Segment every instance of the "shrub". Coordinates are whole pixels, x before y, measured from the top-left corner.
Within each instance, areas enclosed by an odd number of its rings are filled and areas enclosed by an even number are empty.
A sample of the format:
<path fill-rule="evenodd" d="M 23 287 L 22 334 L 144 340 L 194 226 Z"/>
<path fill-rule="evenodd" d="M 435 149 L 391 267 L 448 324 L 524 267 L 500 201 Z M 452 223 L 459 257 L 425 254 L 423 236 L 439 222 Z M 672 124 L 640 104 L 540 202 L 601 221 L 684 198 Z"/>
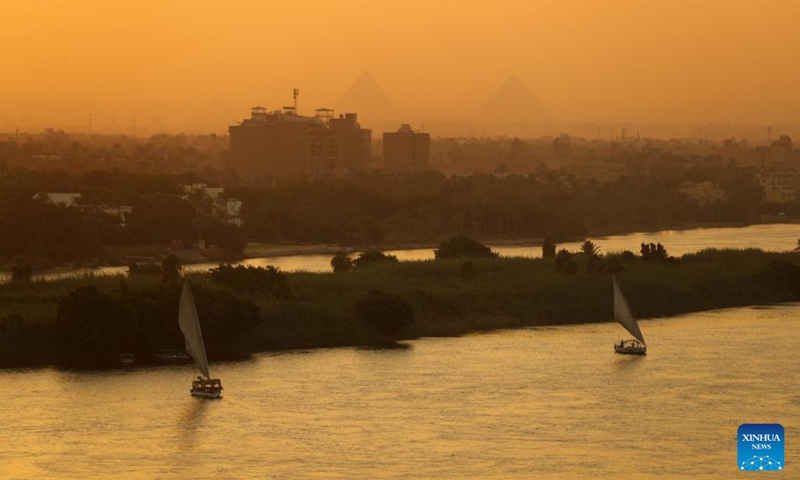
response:
<path fill-rule="evenodd" d="M 770 260 L 764 270 L 756 275 L 756 278 L 759 282 L 769 286 L 774 290 L 778 291 L 786 289 L 792 292 L 796 295 L 800 295 L 800 267 L 790 262 L 782 260 Z"/>
<path fill-rule="evenodd" d="M 353 261 L 353 265 L 356 269 L 363 266 L 380 262 L 384 262 L 397 263 L 398 261 L 397 257 L 378 251 L 367 251 L 359 254 L 359 256 Z"/>
<path fill-rule="evenodd" d="M 32 266 L 25 260 L 21 257 L 16 257 L 11 267 L 11 281 L 16 282 L 27 282 L 31 280 L 32 276 Z"/>
<path fill-rule="evenodd" d="M 158 275 L 161 271 L 161 266 L 157 264 L 144 263 L 130 262 L 128 265 L 128 274 Z"/>
<path fill-rule="evenodd" d="M 556 244 L 549 235 L 543 239 L 542 246 L 542 258 L 554 258 L 556 254 Z"/>
<path fill-rule="evenodd" d="M 213 281 L 239 292 L 253 293 L 268 293 L 271 298 L 282 299 L 289 298 L 291 293 L 287 283 L 287 275 L 274 266 L 260 267 L 238 265 L 234 267 L 229 264 L 221 264 L 216 268 L 209 271 L 210 275 Z"/>
<path fill-rule="evenodd" d="M 625 268 L 621 260 L 621 256 L 609 256 L 607 259 L 606 268 L 606 272 L 611 274 L 615 274 L 623 272 Z"/>
<path fill-rule="evenodd" d="M 439 248 L 434 251 L 435 259 L 445 259 L 463 257 L 498 257 L 497 253 L 492 251 L 489 247 L 469 238 L 459 235 L 448 239 L 440 243 Z"/>
<path fill-rule="evenodd" d="M 600 256 L 593 255 L 588 258 L 585 268 L 587 273 L 603 273 L 606 269 L 606 265 L 604 261 Z"/>
<path fill-rule="evenodd" d="M 473 278 L 474 274 L 474 269 L 472 261 L 464 261 L 460 266 L 460 274 L 461 278 L 465 279 L 469 279 Z"/>
<path fill-rule="evenodd" d="M 577 273 L 578 269 L 578 265 L 572 257 L 571 253 L 565 249 L 560 249 L 556 255 L 554 269 L 557 271 L 571 275 Z"/>
<path fill-rule="evenodd" d="M 19 315 L 12 314 L 0 318 L 0 367 L 20 366 L 47 363 L 55 360 L 47 356 L 52 335 L 50 324 L 26 319 Z"/>
<path fill-rule="evenodd" d="M 180 260 L 175 254 L 170 254 L 162 260 L 161 265 L 162 283 L 176 282 L 180 282 L 182 269 Z"/>
<path fill-rule="evenodd" d="M 334 273 L 341 273 L 346 272 L 352 270 L 353 266 L 353 261 L 345 251 L 339 251 L 331 258 L 330 264 L 332 268 Z"/>
<path fill-rule="evenodd" d="M 100 366 L 117 363 L 119 353 L 129 352 L 146 357 L 163 348 L 183 348 L 184 341 L 178 325 L 178 315 L 181 283 L 168 283 L 141 290 L 133 291 L 126 289 L 115 295 L 102 292 L 93 286 L 81 286 L 59 301 L 55 329 L 56 344 L 61 362 L 67 365 Z M 198 284 L 193 286 L 193 294 L 207 350 L 210 355 L 226 351 L 230 344 L 252 329 L 260 320 L 258 306 L 242 299 L 229 290 L 212 288 Z"/>
<path fill-rule="evenodd" d="M 120 353 L 130 351 L 136 335 L 136 327 L 126 303 L 121 299 L 99 291 L 96 287 L 90 285 L 77 288 L 61 301 L 58 306 L 56 322 L 56 333 L 59 344 L 59 353 L 65 363 L 83 365 L 114 362 Z"/>
<path fill-rule="evenodd" d="M 386 337 L 392 339 L 396 337 L 400 330 L 411 325 L 415 319 L 412 308 L 405 299 L 398 295 L 388 293 L 377 290 L 372 290 L 357 301 L 356 306 L 357 313 L 361 320 L 377 329 Z"/>

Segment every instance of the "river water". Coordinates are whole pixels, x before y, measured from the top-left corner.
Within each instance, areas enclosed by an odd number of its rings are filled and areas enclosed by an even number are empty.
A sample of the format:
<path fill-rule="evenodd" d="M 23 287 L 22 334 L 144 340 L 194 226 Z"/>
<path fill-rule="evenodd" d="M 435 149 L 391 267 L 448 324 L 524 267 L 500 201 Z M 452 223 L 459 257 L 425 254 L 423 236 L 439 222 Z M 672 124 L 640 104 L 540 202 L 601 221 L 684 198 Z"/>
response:
<path fill-rule="evenodd" d="M 663 243 L 670 255 L 677 256 L 707 248 L 759 248 L 770 251 L 783 251 L 792 250 L 797 247 L 800 236 L 800 224 L 769 224 L 742 227 L 677 230 L 628 234 L 615 236 L 588 238 L 599 245 L 601 253 L 618 252 L 629 250 L 638 254 L 641 243 Z M 271 265 L 286 271 L 330 272 L 331 254 L 299 254 L 295 255 L 252 258 L 238 263 L 260 267 Z M 113 275 L 126 273 L 128 267 L 77 268 L 36 275 L 36 278 L 53 279 L 64 277 L 88 274 L 99 275 Z M 538 245 L 492 245 L 492 249 L 502 256 L 541 258 L 541 247 Z M 434 259 L 433 248 L 393 250 L 386 252 L 396 256 L 400 261 L 425 260 Z M 184 266 L 185 270 L 192 272 L 205 271 L 217 267 L 219 263 L 203 263 Z M 578 251 L 581 242 L 572 242 L 557 245 L 572 251 Z M 0 283 L 8 280 L 8 274 L 0 273 Z"/>
<path fill-rule="evenodd" d="M 614 355 L 613 343 L 624 335 L 621 326 L 612 323 L 539 328 L 412 341 L 403 349 L 376 350 L 347 348 L 262 354 L 247 362 L 212 364 L 212 373 L 224 380 L 225 398 L 215 401 L 196 399 L 187 394 L 194 372 L 190 366 L 140 368 L 92 373 L 42 369 L 0 372 L 0 382 L 6 394 L 0 405 L 0 478 L 72 479 L 85 478 L 166 479 L 191 478 L 360 479 L 385 478 L 563 479 L 624 478 L 661 479 L 751 478 L 752 473 L 737 470 L 737 427 L 743 423 L 780 423 L 785 427 L 786 463 L 783 478 L 800 478 L 800 304 L 764 308 L 739 308 L 639 322 L 650 347 L 646 358 Z"/>

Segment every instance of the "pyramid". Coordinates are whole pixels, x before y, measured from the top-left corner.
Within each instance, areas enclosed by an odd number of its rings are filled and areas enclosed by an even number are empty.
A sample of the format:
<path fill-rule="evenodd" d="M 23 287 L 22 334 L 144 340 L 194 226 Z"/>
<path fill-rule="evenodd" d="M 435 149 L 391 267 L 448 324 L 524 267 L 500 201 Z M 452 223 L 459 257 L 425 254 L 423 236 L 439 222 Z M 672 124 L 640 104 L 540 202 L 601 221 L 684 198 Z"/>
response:
<path fill-rule="evenodd" d="M 373 119 L 395 119 L 399 117 L 399 111 L 397 107 L 391 99 L 377 82 L 372 75 L 365 71 L 361 74 L 336 103 L 334 107 L 337 114 L 348 113 L 357 113 L 360 118 Z"/>
<path fill-rule="evenodd" d="M 478 120 L 482 122 L 503 123 L 518 123 L 542 121 L 549 118 L 548 112 L 518 77 L 514 75 L 507 80 L 486 102 L 478 113 Z"/>

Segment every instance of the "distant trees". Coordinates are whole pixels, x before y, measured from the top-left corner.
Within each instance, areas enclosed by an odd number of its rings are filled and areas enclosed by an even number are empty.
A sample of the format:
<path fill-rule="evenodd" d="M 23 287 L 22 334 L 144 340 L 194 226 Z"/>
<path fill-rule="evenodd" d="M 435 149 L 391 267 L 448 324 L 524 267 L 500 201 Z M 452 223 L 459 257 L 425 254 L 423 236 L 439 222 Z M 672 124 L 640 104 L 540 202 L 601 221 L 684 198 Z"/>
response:
<path fill-rule="evenodd" d="M 678 153 L 621 152 L 619 162 L 625 162 L 628 175 L 605 182 L 579 180 L 569 170 L 547 168 L 539 145 L 519 139 L 444 139 L 438 141 L 440 167 L 465 174 L 449 176 L 433 171 L 393 175 L 369 172 L 344 178 L 300 179 L 253 182 L 209 170 L 177 175 L 134 173 L 110 170 L 75 173 L 11 170 L 0 178 L 0 251 L 7 260 L 19 255 L 61 262 L 95 258 L 111 246 L 165 245 L 175 241 L 187 247 L 202 239 L 232 259 L 241 257 L 245 239 L 270 242 L 323 242 L 362 248 L 369 245 L 432 242 L 457 235 L 472 238 L 544 238 L 542 257 L 555 258 L 556 246 L 551 240 L 578 237 L 598 233 L 671 227 L 692 222 L 747 222 L 776 206 L 764 204 L 754 170 L 748 167 L 733 167 L 715 158 Z M 116 145 L 87 146 L 65 134 L 24 144 L 0 140 L 0 160 L 15 165 L 56 141 L 71 155 L 97 157 L 97 168 L 112 166 L 159 172 L 176 157 L 191 162 L 205 158 L 191 138 L 160 136 L 142 141 L 115 139 Z M 235 227 L 212 215 L 207 197 L 190 196 L 184 201 L 180 184 L 211 181 L 226 187 L 226 193 L 242 201 L 242 227 Z M 699 205 L 677 190 L 684 180 L 710 180 L 725 190 L 727 196 L 718 203 Z M 81 191 L 84 206 L 68 208 L 31 200 L 34 193 L 50 191 Z M 124 222 L 90 205 L 134 206 Z M 797 205 L 785 204 L 788 213 L 800 211 Z"/>
<path fill-rule="evenodd" d="M 241 228 L 235 225 L 215 219 L 211 219 L 205 227 L 199 234 L 205 241 L 207 245 L 218 247 L 224 253 L 233 258 L 238 259 L 243 257 L 245 248 L 247 243 L 243 237 Z"/>
<path fill-rule="evenodd" d="M 125 230 L 128 244 L 137 245 L 164 245 L 174 241 L 179 241 L 185 245 L 192 245 L 199 237 L 199 232 L 196 226 L 198 215 L 190 203 L 174 195 L 159 194 L 144 197 L 127 218 Z"/>
<path fill-rule="evenodd" d="M 76 207 L 69 207 L 28 199 L 18 201 L 12 208 L 8 205 L 4 206 L 5 218 L 0 224 L 0 251 L 9 256 L 22 256 L 43 258 L 59 261 L 95 257 L 103 251 L 99 228 L 90 216 L 85 215 Z"/>
<path fill-rule="evenodd" d="M 491 258 L 499 256 L 497 253 L 492 251 L 489 247 L 469 238 L 459 235 L 450 238 L 440 243 L 439 248 L 434 251 L 435 259 L 443 259 L 463 257 Z"/>

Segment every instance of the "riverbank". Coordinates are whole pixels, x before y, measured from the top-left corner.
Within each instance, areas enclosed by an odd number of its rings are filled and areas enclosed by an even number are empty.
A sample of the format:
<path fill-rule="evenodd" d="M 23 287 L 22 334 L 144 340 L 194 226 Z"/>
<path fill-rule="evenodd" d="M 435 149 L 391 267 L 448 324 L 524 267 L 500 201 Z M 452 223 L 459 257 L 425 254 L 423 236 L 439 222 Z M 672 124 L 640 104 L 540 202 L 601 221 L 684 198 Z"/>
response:
<path fill-rule="evenodd" d="M 33 266 L 34 275 L 41 277 L 70 272 L 80 275 L 104 268 L 123 268 L 132 263 L 157 264 L 166 255 L 175 254 L 185 266 L 219 262 L 236 262 L 264 258 L 271 258 L 310 255 L 334 255 L 340 251 L 355 253 L 368 250 L 395 251 L 427 249 L 433 250 L 438 247 L 438 242 L 428 241 L 426 242 L 406 242 L 402 243 L 388 242 L 379 244 L 343 246 L 327 243 L 271 243 L 251 242 L 247 244 L 241 256 L 233 256 L 217 249 L 184 249 L 174 250 L 156 245 L 150 245 L 131 247 L 108 247 L 101 257 L 63 262 L 41 258 L 30 258 L 26 260 Z M 659 230 L 605 229 L 601 231 L 590 232 L 587 236 L 564 240 L 558 243 L 574 243 L 589 238 L 600 238 L 625 235 L 648 234 L 670 231 L 686 231 L 696 229 L 731 228 L 743 228 L 751 225 L 730 223 L 699 224 L 695 223 L 679 225 Z M 543 238 L 520 237 L 518 238 L 478 238 L 482 243 L 495 247 L 536 247 L 541 245 Z M 0 282 L 9 277 L 13 258 L 0 259 Z M 757 225 L 789 224 L 794 222 L 761 223 Z"/>
<path fill-rule="evenodd" d="M 402 296 L 414 310 L 415 322 L 400 333 L 399 340 L 436 336 L 456 336 L 476 331 L 562 324 L 606 322 L 613 320 L 610 274 L 585 273 L 585 260 L 576 255 L 580 271 L 575 276 L 556 272 L 552 260 L 518 258 L 473 259 L 473 275 L 464 277 L 460 260 L 437 260 L 374 264 L 341 274 L 300 272 L 286 274 L 289 298 L 277 299 L 267 293 L 236 293 L 259 308 L 259 320 L 255 327 L 229 345 L 224 356 L 243 355 L 259 351 L 381 344 L 387 339 L 357 317 L 356 304 L 363 295 L 375 289 Z M 641 318 L 661 317 L 706 310 L 800 300 L 797 280 L 791 275 L 800 263 L 800 254 L 765 252 L 758 250 L 724 250 L 685 255 L 678 264 L 650 263 L 635 257 L 622 263 L 624 270 L 616 276 L 634 312 Z M 0 319 L 16 318 L 13 329 L 8 322 L 0 324 L 0 351 L 27 351 L 23 359 L 0 355 L 0 366 L 54 363 L 46 340 L 52 337 L 60 300 L 79 287 L 89 285 L 109 294 L 159 288 L 159 276 L 136 275 L 131 277 L 89 277 L 0 286 Z M 206 273 L 187 274 L 197 287 L 225 290 Z M 152 315 L 163 315 L 162 322 L 173 322 L 178 311 L 159 310 Z M 790 270 L 774 270 L 774 261 Z M 182 348 L 182 344 L 160 346 L 164 348 Z"/>

